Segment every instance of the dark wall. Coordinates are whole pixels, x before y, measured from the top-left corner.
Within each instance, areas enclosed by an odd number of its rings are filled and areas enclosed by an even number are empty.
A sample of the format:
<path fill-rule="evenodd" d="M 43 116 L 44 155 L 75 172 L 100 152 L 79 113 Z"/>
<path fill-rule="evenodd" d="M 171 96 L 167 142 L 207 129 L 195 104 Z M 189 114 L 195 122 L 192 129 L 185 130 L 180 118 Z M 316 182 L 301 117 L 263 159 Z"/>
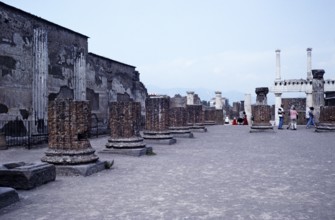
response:
<path fill-rule="evenodd" d="M 75 59 L 81 54 L 86 57 L 88 48 L 87 41 L 87 37 L 83 35 L 70 30 L 5 4 L 0 3 L 0 95 L 0 104 L 7 106 L 9 110 L 9 114 L 15 114 L 20 107 L 31 111 L 32 105 L 33 60 L 34 58 L 33 43 L 34 29 L 40 28 L 47 31 L 48 39 L 48 57 L 49 61 L 48 68 L 48 81 L 47 79 L 48 93 L 56 95 L 60 93 L 60 88 L 67 87 L 69 91 L 74 89 L 74 85 L 73 72 Z"/>

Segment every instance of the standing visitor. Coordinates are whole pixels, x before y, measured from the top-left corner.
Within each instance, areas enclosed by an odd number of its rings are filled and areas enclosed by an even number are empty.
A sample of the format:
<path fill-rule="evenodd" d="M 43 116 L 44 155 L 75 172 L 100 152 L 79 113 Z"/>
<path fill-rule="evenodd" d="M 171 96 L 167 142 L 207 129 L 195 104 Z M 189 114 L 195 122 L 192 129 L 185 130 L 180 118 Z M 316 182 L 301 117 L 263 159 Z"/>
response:
<path fill-rule="evenodd" d="M 247 116 L 245 112 L 243 112 L 243 125 L 248 125 L 248 123 Z"/>
<path fill-rule="evenodd" d="M 291 127 L 292 130 L 297 130 L 297 121 L 298 113 L 295 108 L 293 104 L 290 110 Z"/>
<path fill-rule="evenodd" d="M 283 107 L 283 104 L 280 104 L 282 105 L 278 108 L 278 112 L 279 120 L 278 129 L 284 129 L 282 128 L 284 119 L 283 115 L 285 114 Z"/>
<path fill-rule="evenodd" d="M 314 121 L 314 115 L 313 110 L 314 112 L 314 107 L 310 107 L 308 113 L 309 119 L 307 123 L 306 128 L 309 128 L 312 124 L 315 128 L 316 127 Z"/>
<path fill-rule="evenodd" d="M 237 121 L 235 116 L 233 119 L 232 125 L 237 125 Z"/>

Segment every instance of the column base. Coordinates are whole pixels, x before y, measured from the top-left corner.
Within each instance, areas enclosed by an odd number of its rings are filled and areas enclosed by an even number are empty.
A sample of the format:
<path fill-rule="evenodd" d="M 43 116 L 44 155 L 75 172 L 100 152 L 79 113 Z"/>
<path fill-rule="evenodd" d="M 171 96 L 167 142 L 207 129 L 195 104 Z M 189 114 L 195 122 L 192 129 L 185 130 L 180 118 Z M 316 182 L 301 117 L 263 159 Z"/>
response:
<path fill-rule="evenodd" d="M 249 128 L 251 128 L 250 133 L 263 132 L 268 132 L 266 131 L 274 132 L 274 128 L 273 130 L 274 127 L 270 125 L 253 125 Z"/>
<path fill-rule="evenodd" d="M 169 129 L 172 136 L 174 137 L 189 138 L 193 138 L 194 136 L 192 132 L 191 132 L 189 127 L 170 127 Z"/>
<path fill-rule="evenodd" d="M 320 123 L 317 127 L 316 125 L 316 130 L 314 131 L 319 132 L 335 132 L 335 124 L 331 123 Z"/>
<path fill-rule="evenodd" d="M 85 164 L 73 165 L 55 165 L 57 175 L 64 176 L 88 176 L 101 171 L 105 170 L 108 163 L 107 161 L 99 161 L 99 160 L 94 163 Z M 109 163 L 113 164 L 113 161 Z"/>

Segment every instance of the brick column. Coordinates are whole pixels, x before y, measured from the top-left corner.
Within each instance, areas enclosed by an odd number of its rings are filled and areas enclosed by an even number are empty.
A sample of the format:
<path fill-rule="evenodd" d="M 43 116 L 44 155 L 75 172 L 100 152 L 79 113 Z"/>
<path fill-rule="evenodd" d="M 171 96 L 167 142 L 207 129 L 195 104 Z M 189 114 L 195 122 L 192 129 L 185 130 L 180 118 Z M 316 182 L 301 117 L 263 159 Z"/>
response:
<path fill-rule="evenodd" d="M 54 164 L 69 165 L 92 163 L 98 161 L 98 156 L 94 154 L 95 150 L 91 146 L 88 137 L 90 117 L 89 101 L 76 101 L 68 99 L 56 99 L 55 101 L 49 102 L 48 109 L 48 118 L 49 140 L 49 147 L 45 154 L 47 155 L 42 158 L 42 161 Z"/>
<path fill-rule="evenodd" d="M 182 107 L 173 107 L 175 108 L 170 108 L 169 113 L 169 129 L 172 135 L 176 137 L 187 137 L 192 138 L 193 136 L 193 132 L 192 134 L 189 126 L 187 126 L 187 113 L 186 108 Z"/>
<path fill-rule="evenodd" d="M 111 136 L 106 145 L 106 149 L 102 152 L 106 153 L 108 152 L 110 153 L 127 154 L 139 156 L 146 153 L 145 144 L 140 134 L 141 106 L 141 102 L 110 102 L 110 122 Z"/>
<path fill-rule="evenodd" d="M 214 125 L 217 123 L 215 122 L 216 116 L 216 112 L 215 108 L 206 108 L 204 111 L 204 125 Z"/>
<path fill-rule="evenodd" d="M 261 131 L 272 130 L 273 132 L 273 127 L 270 122 L 271 118 L 271 108 L 267 103 L 267 98 L 266 96 L 268 92 L 269 91 L 267 87 L 261 87 L 255 89 L 256 95 L 257 95 L 256 100 L 256 105 L 252 105 L 252 113 L 253 121 L 250 132 L 254 132 Z"/>
<path fill-rule="evenodd" d="M 171 134 L 169 130 L 169 105 L 170 101 L 168 96 L 149 96 L 145 102 L 146 106 L 146 110 L 145 129 L 143 137 L 147 143 L 148 141 L 152 142 L 170 144 L 176 143 L 176 141 Z"/>
<path fill-rule="evenodd" d="M 320 109 L 320 115 L 319 122 L 317 125 L 316 132 L 320 132 L 329 131 L 335 132 L 335 106 L 321 106 Z"/>
<path fill-rule="evenodd" d="M 202 105 L 187 105 L 186 107 L 188 116 L 188 120 L 187 121 L 192 131 L 200 131 L 204 132 L 207 131 L 207 130 L 204 125 L 204 113 L 202 110 Z"/>

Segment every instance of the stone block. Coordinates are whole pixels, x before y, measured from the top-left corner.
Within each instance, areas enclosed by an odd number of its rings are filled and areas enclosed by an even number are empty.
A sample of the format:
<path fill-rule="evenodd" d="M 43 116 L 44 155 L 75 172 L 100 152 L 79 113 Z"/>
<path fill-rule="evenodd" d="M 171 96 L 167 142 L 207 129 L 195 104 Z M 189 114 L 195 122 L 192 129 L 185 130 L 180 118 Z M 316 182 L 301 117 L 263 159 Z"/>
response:
<path fill-rule="evenodd" d="M 94 163 L 83 164 L 75 165 L 56 165 L 56 171 L 57 175 L 64 176 L 88 176 L 101 171 L 107 169 L 107 161 L 101 161 L 99 160 Z"/>
<path fill-rule="evenodd" d="M 136 149 L 118 149 L 112 148 L 110 149 L 108 148 L 101 151 L 99 152 L 101 153 L 118 154 L 132 156 L 139 156 L 146 155 L 147 153 L 148 148 L 146 147 L 142 148 Z"/>
<path fill-rule="evenodd" d="M 14 203 L 19 201 L 19 198 L 18 194 L 15 189 L 7 187 L 0 187 L 0 209 L 4 207 L 8 206 Z"/>
<path fill-rule="evenodd" d="M 35 163 L 15 162 L 10 163 L 2 164 L 0 166 L 0 187 L 11 187 L 17 189 L 21 189 L 28 190 L 49 182 L 56 180 L 56 173 L 55 166 L 50 164 L 41 162 Z"/>

